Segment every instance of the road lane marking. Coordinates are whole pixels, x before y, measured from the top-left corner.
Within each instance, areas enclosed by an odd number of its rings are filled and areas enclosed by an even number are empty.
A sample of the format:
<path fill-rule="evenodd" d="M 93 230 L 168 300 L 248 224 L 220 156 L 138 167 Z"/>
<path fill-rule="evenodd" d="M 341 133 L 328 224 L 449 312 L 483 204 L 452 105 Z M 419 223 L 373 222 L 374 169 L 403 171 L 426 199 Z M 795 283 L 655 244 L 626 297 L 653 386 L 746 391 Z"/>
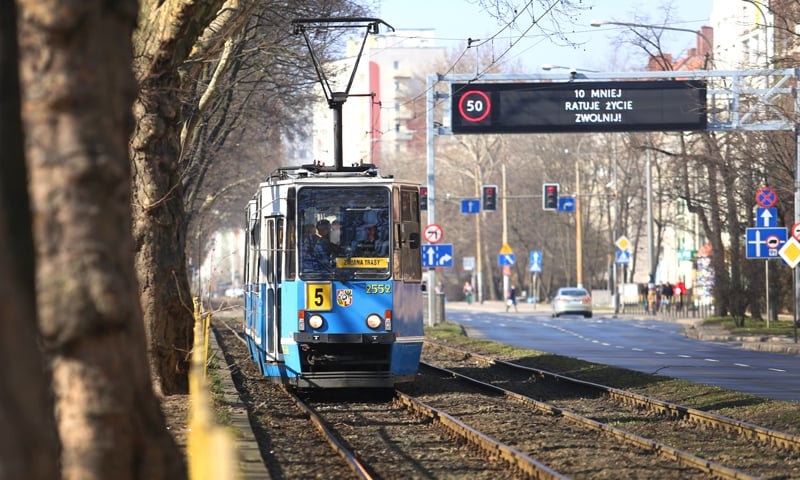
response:
<path fill-rule="evenodd" d="M 734 363 L 735 366 L 744 367 L 750 367 L 750 365 L 741 363 Z"/>

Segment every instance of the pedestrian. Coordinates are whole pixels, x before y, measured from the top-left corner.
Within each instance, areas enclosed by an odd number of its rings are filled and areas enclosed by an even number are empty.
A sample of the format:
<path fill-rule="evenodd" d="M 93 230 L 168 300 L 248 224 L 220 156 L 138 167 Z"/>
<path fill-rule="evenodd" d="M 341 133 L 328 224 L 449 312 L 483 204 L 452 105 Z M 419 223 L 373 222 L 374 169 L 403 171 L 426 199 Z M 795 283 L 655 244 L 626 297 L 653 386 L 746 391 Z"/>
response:
<path fill-rule="evenodd" d="M 518 312 L 517 304 L 516 299 L 516 290 L 515 285 L 511 285 L 510 290 L 509 288 L 506 304 L 506 312 L 508 312 L 510 307 L 513 305 L 515 312 Z"/>
<path fill-rule="evenodd" d="M 664 284 L 662 294 L 662 305 L 665 311 L 669 313 L 673 307 L 672 308 L 674 292 L 674 287 L 672 283 L 668 282 Z"/>
<path fill-rule="evenodd" d="M 674 288 L 674 294 L 677 298 L 678 308 L 679 311 L 682 311 L 684 306 L 683 301 L 684 295 L 688 294 L 687 293 L 685 284 L 683 280 L 679 280 Z"/>
<path fill-rule="evenodd" d="M 654 315 L 656 314 L 656 289 L 654 285 L 649 287 L 647 298 L 647 313 Z"/>
<path fill-rule="evenodd" d="M 463 293 L 465 294 L 466 300 L 469 306 L 472 302 L 473 292 L 473 288 L 471 282 L 469 281 L 465 281 L 463 288 Z"/>

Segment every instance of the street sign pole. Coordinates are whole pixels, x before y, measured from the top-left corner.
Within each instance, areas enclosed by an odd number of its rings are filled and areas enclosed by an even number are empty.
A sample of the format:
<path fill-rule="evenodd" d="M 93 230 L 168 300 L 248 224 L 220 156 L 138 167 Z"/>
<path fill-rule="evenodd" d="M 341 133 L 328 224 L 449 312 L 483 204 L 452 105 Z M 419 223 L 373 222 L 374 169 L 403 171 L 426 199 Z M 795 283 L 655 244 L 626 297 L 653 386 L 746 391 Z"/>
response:
<path fill-rule="evenodd" d="M 427 172 L 428 195 L 428 200 L 427 221 L 431 224 L 435 224 L 435 181 L 434 158 L 434 113 L 435 101 L 433 93 L 435 88 L 436 76 L 430 74 L 427 78 L 427 91 L 429 94 L 427 97 L 427 105 L 426 122 L 427 126 L 426 133 Z M 426 291 L 428 298 L 428 326 L 434 326 L 435 312 L 435 289 L 436 281 L 434 268 L 430 268 L 428 271 Z"/>
<path fill-rule="evenodd" d="M 796 142 L 795 163 L 794 200 L 794 218 L 796 223 L 800 222 L 800 129 L 795 128 Z M 793 323 L 794 327 L 794 342 L 798 343 L 798 310 L 800 310 L 800 269 L 794 268 L 794 283 L 795 303 Z"/>

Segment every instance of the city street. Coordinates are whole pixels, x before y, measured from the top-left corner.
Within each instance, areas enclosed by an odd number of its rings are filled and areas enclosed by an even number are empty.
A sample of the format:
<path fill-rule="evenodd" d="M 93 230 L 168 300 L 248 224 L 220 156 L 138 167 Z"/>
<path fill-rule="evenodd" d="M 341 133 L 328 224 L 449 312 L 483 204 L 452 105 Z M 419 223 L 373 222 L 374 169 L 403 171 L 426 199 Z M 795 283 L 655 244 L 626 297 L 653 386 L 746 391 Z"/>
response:
<path fill-rule="evenodd" d="M 750 350 L 741 348 L 737 342 L 710 342 L 688 338 L 683 331 L 690 322 L 628 316 L 613 319 L 613 312 L 596 312 L 593 318 L 586 319 L 579 316 L 550 317 L 549 305 L 518 304 L 519 312 L 505 312 L 505 305 L 500 302 L 486 302 L 482 305 L 468 305 L 464 302 L 448 302 L 446 308 L 445 319 L 463 325 L 470 336 L 517 346 L 648 373 L 669 376 L 717 386 L 777 400 L 800 401 L 800 359 L 795 355 Z"/>

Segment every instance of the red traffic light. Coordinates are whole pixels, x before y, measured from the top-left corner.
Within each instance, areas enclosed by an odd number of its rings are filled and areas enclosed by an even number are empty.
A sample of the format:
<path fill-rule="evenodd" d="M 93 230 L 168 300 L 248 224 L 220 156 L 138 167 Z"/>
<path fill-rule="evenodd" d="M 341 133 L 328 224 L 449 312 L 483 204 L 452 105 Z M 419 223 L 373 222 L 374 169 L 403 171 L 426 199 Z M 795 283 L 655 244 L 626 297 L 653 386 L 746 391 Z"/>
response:
<path fill-rule="evenodd" d="M 543 210 L 558 210 L 559 184 L 553 183 L 547 183 L 543 185 Z"/>
<path fill-rule="evenodd" d="M 484 185 L 482 188 L 483 195 L 482 196 L 482 209 L 485 211 L 496 211 L 497 207 L 496 201 L 497 199 L 497 185 Z"/>

